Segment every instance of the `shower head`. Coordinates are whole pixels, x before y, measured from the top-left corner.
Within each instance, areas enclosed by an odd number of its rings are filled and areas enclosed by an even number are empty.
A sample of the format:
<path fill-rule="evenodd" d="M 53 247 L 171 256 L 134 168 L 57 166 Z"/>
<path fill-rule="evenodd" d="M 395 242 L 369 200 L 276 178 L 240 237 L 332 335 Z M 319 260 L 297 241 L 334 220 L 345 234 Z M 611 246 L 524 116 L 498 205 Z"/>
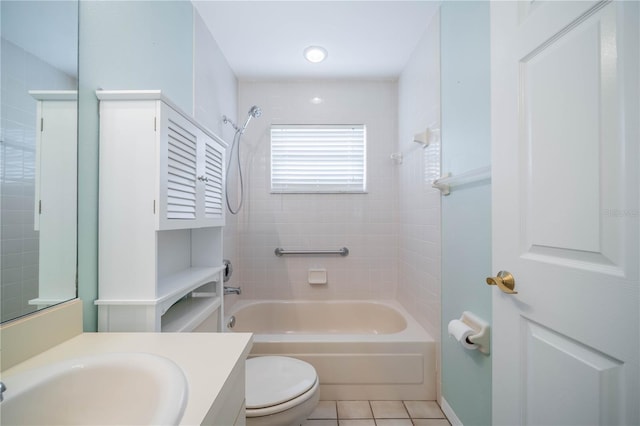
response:
<path fill-rule="evenodd" d="M 244 124 L 241 129 L 240 133 L 243 134 L 248 124 L 252 117 L 257 118 L 261 116 L 262 114 L 262 109 L 255 105 L 250 108 L 250 109 L 248 113 L 248 116 Z"/>
<path fill-rule="evenodd" d="M 248 113 L 249 115 L 254 117 L 257 118 L 261 116 L 262 114 L 262 109 L 255 105 L 251 107 Z"/>

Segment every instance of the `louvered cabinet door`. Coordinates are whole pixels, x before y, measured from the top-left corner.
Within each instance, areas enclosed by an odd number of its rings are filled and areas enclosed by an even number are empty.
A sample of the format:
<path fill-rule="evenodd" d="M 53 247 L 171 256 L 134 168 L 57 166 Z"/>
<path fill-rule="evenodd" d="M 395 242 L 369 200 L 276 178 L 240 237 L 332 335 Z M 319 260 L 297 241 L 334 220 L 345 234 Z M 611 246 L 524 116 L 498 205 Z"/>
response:
<path fill-rule="evenodd" d="M 223 142 L 197 126 L 181 114 L 162 102 L 160 113 L 160 124 L 157 130 L 160 145 L 159 196 L 160 204 L 158 214 L 159 230 L 178 229 L 219 226 L 224 226 L 224 186 L 225 150 Z"/>
<path fill-rule="evenodd" d="M 199 177 L 202 185 L 202 216 L 203 226 L 217 226 L 224 225 L 224 148 L 214 140 L 206 135 L 204 135 L 201 145 L 202 151 L 202 156 L 201 169 L 202 173 Z"/>
<path fill-rule="evenodd" d="M 197 200 L 198 180 L 197 171 L 198 157 L 199 131 L 194 125 L 180 114 L 162 103 L 161 116 L 161 126 L 157 130 L 160 135 L 160 184 L 159 229 L 177 229 L 193 227 L 197 216 Z"/>

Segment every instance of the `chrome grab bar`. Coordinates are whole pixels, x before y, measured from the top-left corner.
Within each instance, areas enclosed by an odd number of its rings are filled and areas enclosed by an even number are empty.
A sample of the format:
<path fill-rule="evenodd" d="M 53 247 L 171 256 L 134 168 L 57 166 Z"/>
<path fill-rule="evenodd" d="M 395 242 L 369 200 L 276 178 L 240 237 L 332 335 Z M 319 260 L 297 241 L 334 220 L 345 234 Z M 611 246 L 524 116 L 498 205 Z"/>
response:
<path fill-rule="evenodd" d="M 275 248 L 275 255 L 279 257 L 286 255 L 333 255 L 348 256 L 350 250 L 346 247 L 336 250 L 287 250 L 280 248 Z"/>

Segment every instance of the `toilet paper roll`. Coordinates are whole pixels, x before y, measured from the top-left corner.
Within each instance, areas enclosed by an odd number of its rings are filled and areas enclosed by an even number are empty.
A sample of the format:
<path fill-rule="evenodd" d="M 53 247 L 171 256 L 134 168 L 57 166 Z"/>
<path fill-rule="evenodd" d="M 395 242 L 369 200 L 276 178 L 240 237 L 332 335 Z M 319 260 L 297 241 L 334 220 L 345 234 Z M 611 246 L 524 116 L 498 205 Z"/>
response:
<path fill-rule="evenodd" d="M 473 329 L 463 322 L 457 319 L 449 322 L 448 327 L 448 331 L 449 335 L 456 339 L 464 348 L 470 350 L 477 349 L 477 345 L 472 343 L 467 340 L 467 338 L 476 333 Z"/>

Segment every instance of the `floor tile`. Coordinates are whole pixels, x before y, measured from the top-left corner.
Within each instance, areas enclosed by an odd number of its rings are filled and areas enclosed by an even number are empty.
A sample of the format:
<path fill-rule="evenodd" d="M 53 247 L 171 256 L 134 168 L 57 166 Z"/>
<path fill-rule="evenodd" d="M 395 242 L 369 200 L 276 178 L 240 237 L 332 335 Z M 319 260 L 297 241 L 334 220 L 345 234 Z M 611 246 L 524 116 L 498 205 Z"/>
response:
<path fill-rule="evenodd" d="M 337 405 L 338 419 L 372 419 L 373 415 L 370 406 L 369 401 L 337 401 Z"/>
<path fill-rule="evenodd" d="M 337 419 L 336 401 L 320 401 L 314 410 L 308 418 L 309 419 Z"/>
<path fill-rule="evenodd" d="M 311 419 L 304 422 L 302 426 L 338 426 L 338 421 L 335 419 Z"/>
<path fill-rule="evenodd" d="M 435 401 L 403 401 L 412 419 L 443 419 L 446 417 L 438 405 Z"/>
<path fill-rule="evenodd" d="M 371 419 L 348 419 L 346 420 L 339 420 L 339 426 L 376 426 L 375 420 Z"/>
<path fill-rule="evenodd" d="M 376 425 L 377 426 L 413 426 L 411 419 L 375 419 Z"/>
<path fill-rule="evenodd" d="M 371 401 L 371 406 L 375 420 L 376 419 L 380 418 L 385 419 L 401 419 L 405 418 L 408 419 L 409 415 L 402 401 Z"/>
<path fill-rule="evenodd" d="M 414 426 L 450 426 L 450 424 L 447 419 L 413 419 L 413 422 Z"/>

